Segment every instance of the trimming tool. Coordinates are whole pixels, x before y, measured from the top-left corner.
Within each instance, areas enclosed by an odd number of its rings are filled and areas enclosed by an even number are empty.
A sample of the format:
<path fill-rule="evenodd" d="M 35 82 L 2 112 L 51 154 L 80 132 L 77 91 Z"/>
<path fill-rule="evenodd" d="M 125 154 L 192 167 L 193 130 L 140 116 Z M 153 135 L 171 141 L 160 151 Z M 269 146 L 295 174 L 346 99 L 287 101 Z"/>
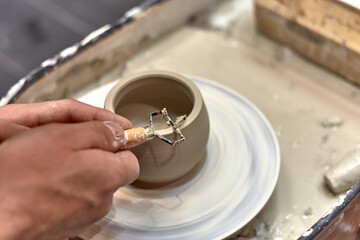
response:
<path fill-rule="evenodd" d="M 124 131 L 125 135 L 123 140 L 121 140 L 121 145 L 120 149 L 129 149 L 144 143 L 155 138 L 156 137 L 165 142 L 171 145 L 175 145 L 180 143 L 184 141 L 185 139 L 179 128 L 186 118 L 186 114 L 176 118 L 175 122 L 170 118 L 166 108 L 162 108 L 164 109 L 158 111 L 152 112 L 149 116 L 150 126 L 136 128 L 130 129 Z M 177 134 L 178 138 L 177 140 L 171 140 L 154 131 L 153 121 L 153 117 L 158 115 L 162 115 L 166 122 L 168 126 L 172 126 L 173 132 Z"/>

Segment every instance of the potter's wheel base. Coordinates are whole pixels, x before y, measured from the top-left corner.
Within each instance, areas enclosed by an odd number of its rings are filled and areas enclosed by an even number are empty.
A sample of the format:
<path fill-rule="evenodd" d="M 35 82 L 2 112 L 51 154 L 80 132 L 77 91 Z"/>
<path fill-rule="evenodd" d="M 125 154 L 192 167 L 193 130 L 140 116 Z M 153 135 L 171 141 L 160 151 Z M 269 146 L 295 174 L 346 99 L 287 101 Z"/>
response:
<path fill-rule="evenodd" d="M 220 84 L 196 78 L 192 78 L 201 91 L 208 110 L 210 122 L 210 134 L 207 146 L 207 155 L 200 168 L 195 168 L 195 172 L 165 186 L 148 189 L 131 186 L 121 188 L 114 195 L 112 210 L 105 218 L 88 228 L 81 237 L 85 239 L 100 239 L 104 240 L 117 239 L 147 239 L 152 240 L 179 239 L 222 239 L 231 235 L 249 222 L 262 208 L 269 198 L 275 186 L 278 176 L 280 164 L 280 157 L 278 143 L 272 128 L 261 112 L 251 103 L 237 93 Z"/>

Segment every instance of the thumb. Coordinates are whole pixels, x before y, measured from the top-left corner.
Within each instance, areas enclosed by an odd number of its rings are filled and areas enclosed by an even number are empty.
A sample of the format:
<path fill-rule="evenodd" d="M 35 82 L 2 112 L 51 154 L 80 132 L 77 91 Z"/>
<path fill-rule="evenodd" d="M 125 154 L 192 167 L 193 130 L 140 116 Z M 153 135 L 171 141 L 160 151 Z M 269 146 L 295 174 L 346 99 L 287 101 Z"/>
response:
<path fill-rule="evenodd" d="M 22 125 L 19 125 L 7 120 L 0 119 L 0 142 L 2 142 L 9 138 L 10 138 L 18 134 L 27 130 L 29 130 L 29 128 Z"/>

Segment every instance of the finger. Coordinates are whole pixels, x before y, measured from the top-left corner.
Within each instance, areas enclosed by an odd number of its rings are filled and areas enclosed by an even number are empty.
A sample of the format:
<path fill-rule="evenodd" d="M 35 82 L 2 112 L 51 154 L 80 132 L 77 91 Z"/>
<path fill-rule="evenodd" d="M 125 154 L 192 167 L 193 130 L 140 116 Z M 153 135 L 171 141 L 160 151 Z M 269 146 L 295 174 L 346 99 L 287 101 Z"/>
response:
<path fill-rule="evenodd" d="M 0 119 L 0 142 L 1 142 L 13 136 L 25 131 L 29 129 L 30 128 L 20 125 L 16 124 L 6 120 Z"/>
<path fill-rule="evenodd" d="M 103 200 L 104 201 L 100 205 L 91 211 L 88 212 L 85 216 L 87 220 L 89 225 L 98 221 L 110 212 L 112 205 L 113 199 L 112 194 Z"/>
<path fill-rule="evenodd" d="M 80 159 L 82 165 L 87 168 L 89 173 L 92 172 L 94 175 L 94 182 L 92 186 L 96 189 L 102 189 L 103 196 L 107 196 L 107 194 L 115 192 L 118 188 L 126 185 L 131 183 L 137 179 L 139 175 L 139 165 L 138 161 L 136 157 L 132 152 L 128 150 L 122 151 L 115 153 L 108 152 L 96 149 L 91 149 L 79 152 L 80 155 L 78 159 Z"/>
<path fill-rule="evenodd" d="M 117 123 L 108 121 L 104 122 L 96 121 L 91 121 L 87 122 L 70 124 L 49 124 L 35 128 L 34 128 L 38 133 L 44 135 L 45 133 L 47 139 L 61 146 L 65 149 L 79 150 L 92 149 L 99 149 L 107 151 L 114 152 L 118 151 L 120 147 L 120 141 L 122 141 L 124 137 L 124 131 L 122 127 Z"/>
<path fill-rule="evenodd" d="M 63 229 L 59 232 L 59 236 L 61 233 L 65 240 L 65 238 L 71 238 L 77 236 L 85 231 L 89 226 L 90 225 L 98 221 L 106 215 L 111 210 L 112 204 L 112 194 L 111 196 L 105 199 L 104 200 L 102 204 L 95 208 L 90 210 L 82 211 L 77 211 L 67 222 L 69 226 L 65 233 Z"/>
<path fill-rule="evenodd" d="M 94 107 L 72 99 L 27 104 L 11 104 L 0 108 L 0 118 L 7 119 L 16 123 L 30 127 L 33 127 L 55 122 L 59 123 L 82 122 L 93 120 L 104 121 L 112 121 L 118 123 L 125 129 L 131 128 L 131 124 L 129 120 L 105 109 Z"/>
<path fill-rule="evenodd" d="M 118 181 L 117 186 L 115 190 L 120 187 L 133 182 L 139 177 L 140 169 L 139 163 L 137 157 L 129 150 L 124 150 L 116 153 L 114 154 L 118 157 L 117 158 L 113 160 L 117 162 L 114 163 L 118 163 L 118 167 L 117 171 L 121 174 L 118 174 L 119 179 L 117 179 Z"/>
<path fill-rule="evenodd" d="M 77 236 L 85 231 L 87 227 L 96 222 L 102 218 L 110 211 L 112 204 L 112 195 L 110 195 L 103 199 L 100 204 L 93 208 L 84 208 L 80 207 L 80 208 L 73 211 L 70 218 L 65 219 L 66 221 L 61 222 L 49 232 L 43 235 L 41 239 L 55 239 L 52 237 L 56 236 L 56 239 L 65 239 L 72 238 Z M 66 229 L 64 229 L 64 224 L 66 224 Z"/>

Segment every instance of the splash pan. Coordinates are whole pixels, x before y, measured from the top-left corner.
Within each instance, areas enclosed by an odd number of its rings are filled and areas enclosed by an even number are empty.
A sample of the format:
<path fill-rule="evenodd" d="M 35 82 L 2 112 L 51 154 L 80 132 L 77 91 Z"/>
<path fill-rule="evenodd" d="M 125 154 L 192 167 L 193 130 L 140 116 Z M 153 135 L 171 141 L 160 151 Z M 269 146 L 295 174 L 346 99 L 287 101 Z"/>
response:
<path fill-rule="evenodd" d="M 221 239 L 230 235 L 249 222 L 263 207 L 273 191 L 278 177 L 280 163 L 278 143 L 271 126 L 259 110 L 251 103 L 243 97 L 222 85 L 212 82 L 193 78 L 202 93 L 209 112 L 211 129 L 209 141 L 207 147 L 207 156 L 198 172 L 190 178 L 183 179 L 171 185 L 155 190 L 145 190 L 129 186 L 118 190 L 114 196 L 114 205 L 109 214 L 102 220 L 89 228 L 81 237 L 87 239 L 193 239 L 196 235 L 196 239 Z M 108 84 L 77 99 L 92 105 L 99 106 L 112 84 Z"/>

